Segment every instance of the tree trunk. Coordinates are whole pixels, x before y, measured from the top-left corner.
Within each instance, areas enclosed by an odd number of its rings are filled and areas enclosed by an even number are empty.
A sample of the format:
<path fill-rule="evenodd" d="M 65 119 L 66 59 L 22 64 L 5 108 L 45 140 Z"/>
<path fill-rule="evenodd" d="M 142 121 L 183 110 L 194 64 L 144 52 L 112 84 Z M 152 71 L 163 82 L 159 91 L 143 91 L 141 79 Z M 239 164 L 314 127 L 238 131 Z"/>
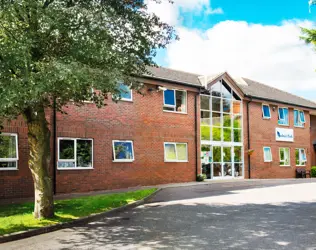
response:
<path fill-rule="evenodd" d="M 28 141 L 30 149 L 29 160 L 28 164 L 31 171 L 34 183 L 35 196 L 34 213 L 34 217 L 38 219 L 45 218 L 50 218 L 54 216 L 53 190 L 51 174 L 49 169 L 50 161 L 50 132 L 48 128 L 48 124 L 46 120 L 44 108 L 42 106 L 35 110 L 29 109 L 24 112 L 24 116 L 27 122 L 28 130 Z"/>

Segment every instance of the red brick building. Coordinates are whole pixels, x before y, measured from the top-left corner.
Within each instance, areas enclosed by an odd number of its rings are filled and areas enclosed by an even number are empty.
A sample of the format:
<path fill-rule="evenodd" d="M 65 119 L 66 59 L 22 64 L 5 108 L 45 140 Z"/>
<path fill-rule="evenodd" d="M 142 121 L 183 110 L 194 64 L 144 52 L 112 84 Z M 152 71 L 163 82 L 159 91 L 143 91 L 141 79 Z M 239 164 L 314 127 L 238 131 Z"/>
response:
<path fill-rule="evenodd" d="M 58 113 L 54 124 L 53 112 L 48 111 L 47 116 L 52 131 L 56 130 L 55 149 L 56 160 L 54 156 L 54 140 L 52 136 L 52 157 L 51 168 L 54 179 L 56 193 L 85 192 L 98 190 L 124 188 L 142 185 L 153 185 L 167 183 L 194 181 L 198 173 L 205 173 L 208 179 L 250 178 L 294 178 L 296 168 L 310 169 L 311 165 L 316 165 L 316 156 L 313 144 L 316 144 L 316 104 L 312 102 L 246 78 L 234 79 L 227 73 L 209 77 L 162 68 L 153 68 L 151 76 L 142 76 L 144 84 L 143 96 L 122 86 L 122 99 L 116 103 L 109 98 L 107 106 L 99 109 L 92 103 L 87 103 L 82 108 L 71 104 L 66 108 L 67 116 Z M 26 123 L 21 119 L 7 123 L 0 138 L 0 198 L 23 197 L 33 196 L 33 184 L 31 174 L 27 166 L 28 152 Z"/>

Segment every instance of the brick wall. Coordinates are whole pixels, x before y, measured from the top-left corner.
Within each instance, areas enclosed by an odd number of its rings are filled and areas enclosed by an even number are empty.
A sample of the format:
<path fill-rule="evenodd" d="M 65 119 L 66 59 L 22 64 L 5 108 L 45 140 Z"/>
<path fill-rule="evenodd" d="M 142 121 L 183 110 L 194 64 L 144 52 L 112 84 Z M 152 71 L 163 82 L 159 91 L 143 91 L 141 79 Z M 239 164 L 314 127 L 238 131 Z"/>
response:
<path fill-rule="evenodd" d="M 305 115 L 306 121 L 305 128 L 300 128 L 294 127 L 294 112 L 293 114 L 294 107 L 289 107 L 289 126 L 282 126 L 278 125 L 278 105 L 273 103 L 264 103 L 270 104 L 271 114 L 271 120 L 264 120 L 262 117 L 262 103 L 258 102 L 250 102 L 250 139 L 251 149 L 254 149 L 254 153 L 251 156 L 251 178 L 291 178 L 295 177 L 296 162 L 295 159 L 295 148 L 305 148 L 307 157 L 306 169 L 310 169 L 311 165 L 310 128 L 310 119 L 309 112 L 305 110 Z M 276 141 L 275 134 L 275 127 L 282 128 L 287 128 L 294 129 L 294 142 L 284 142 Z M 280 166 L 279 161 L 279 147 L 286 147 L 290 148 L 290 167 Z M 272 153 L 273 161 L 269 163 L 264 163 L 263 152 L 263 146 L 271 147 Z M 286 105 L 281 105 L 282 107 L 286 107 Z"/>
<path fill-rule="evenodd" d="M 315 115 L 311 115 L 310 117 L 311 123 L 311 129 L 310 127 L 311 131 L 311 164 L 312 166 L 316 166 L 316 153 L 314 148 L 313 143 L 316 142 L 316 117 Z"/>

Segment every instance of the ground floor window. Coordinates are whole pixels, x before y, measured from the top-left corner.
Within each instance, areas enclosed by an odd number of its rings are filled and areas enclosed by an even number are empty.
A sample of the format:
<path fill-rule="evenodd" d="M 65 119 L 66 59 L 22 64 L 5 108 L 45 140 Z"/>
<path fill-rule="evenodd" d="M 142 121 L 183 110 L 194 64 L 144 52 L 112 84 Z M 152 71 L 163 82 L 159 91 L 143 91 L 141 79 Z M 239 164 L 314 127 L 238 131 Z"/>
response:
<path fill-rule="evenodd" d="M 181 143 L 165 142 L 164 145 L 164 154 L 165 162 L 187 162 L 188 160 L 187 143 Z"/>
<path fill-rule="evenodd" d="M 134 156 L 133 141 L 114 140 L 112 141 L 113 145 L 113 161 L 116 162 L 130 162 L 134 161 Z"/>
<path fill-rule="evenodd" d="M 13 170 L 17 169 L 18 153 L 18 139 L 17 134 L 11 134 L 3 133 L 1 134 L 0 135 L 0 170 Z"/>
<path fill-rule="evenodd" d="M 279 149 L 280 161 L 280 166 L 290 166 L 290 149 L 288 148 L 281 148 Z"/>
<path fill-rule="evenodd" d="M 206 175 L 208 179 L 226 177 L 239 177 L 243 176 L 243 155 L 242 150 L 243 150 L 242 146 L 214 146 L 210 145 L 202 144 L 201 151 L 202 173 Z"/>
<path fill-rule="evenodd" d="M 299 166 L 305 166 L 307 160 L 306 155 L 305 149 L 296 149 L 295 151 L 296 161 L 296 165 Z"/>
<path fill-rule="evenodd" d="M 264 162 L 272 162 L 272 157 L 271 148 L 269 147 L 265 147 L 263 148 L 264 154 Z"/>
<path fill-rule="evenodd" d="M 78 169 L 83 168 L 81 169 L 93 168 L 93 139 L 65 138 L 58 138 L 58 169 Z"/>

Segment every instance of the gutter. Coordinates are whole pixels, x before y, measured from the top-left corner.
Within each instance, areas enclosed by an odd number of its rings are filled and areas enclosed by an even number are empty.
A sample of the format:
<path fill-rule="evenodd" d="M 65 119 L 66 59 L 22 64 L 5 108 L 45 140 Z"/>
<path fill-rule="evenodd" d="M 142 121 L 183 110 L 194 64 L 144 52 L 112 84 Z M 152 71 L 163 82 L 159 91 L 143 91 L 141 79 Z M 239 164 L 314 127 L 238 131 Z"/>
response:
<path fill-rule="evenodd" d="M 198 173 L 198 156 L 199 158 L 198 152 L 199 154 L 198 145 L 198 120 L 197 116 L 198 112 L 197 107 L 198 109 L 197 101 L 198 103 L 198 97 L 200 93 L 200 92 L 196 95 L 195 96 L 195 137 L 196 153 L 196 165 L 195 178 L 197 177 Z"/>
<path fill-rule="evenodd" d="M 250 124 L 249 109 L 249 105 L 251 101 L 252 103 L 252 98 L 250 98 L 250 99 L 247 103 L 247 131 L 248 147 L 248 153 L 250 149 L 251 144 L 250 146 Z M 251 179 L 251 158 L 249 152 L 248 155 L 248 178 Z"/>
<path fill-rule="evenodd" d="M 55 196 L 56 194 L 56 171 L 57 167 L 56 156 L 56 144 L 57 146 L 56 137 L 57 124 L 56 113 L 56 99 L 54 96 L 53 105 L 53 192 Z"/>

